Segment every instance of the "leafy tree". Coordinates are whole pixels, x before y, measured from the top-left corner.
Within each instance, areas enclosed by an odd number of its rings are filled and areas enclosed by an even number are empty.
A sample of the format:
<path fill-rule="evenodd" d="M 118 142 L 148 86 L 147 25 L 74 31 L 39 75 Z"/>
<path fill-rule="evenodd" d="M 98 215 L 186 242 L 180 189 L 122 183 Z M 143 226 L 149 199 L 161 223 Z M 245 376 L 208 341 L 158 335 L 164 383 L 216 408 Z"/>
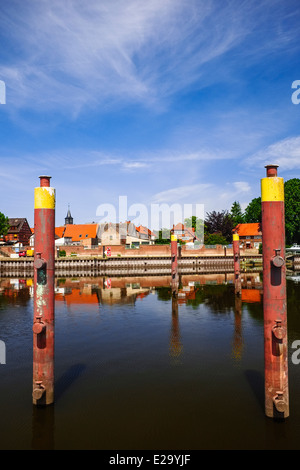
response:
<path fill-rule="evenodd" d="M 300 244 L 300 179 L 294 178 L 295 179 L 288 180 L 284 183 L 285 203 L 285 214 L 286 244 L 289 245 L 295 243 Z M 256 197 L 248 205 L 244 213 L 244 222 L 247 223 L 261 222 L 261 197 Z"/>
<path fill-rule="evenodd" d="M 234 228 L 236 225 L 244 222 L 244 218 L 241 207 L 239 202 L 235 201 L 232 205 L 230 213 L 232 220 Z"/>
<path fill-rule="evenodd" d="M 286 244 L 300 243 L 300 179 L 296 178 L 288 180 L 284 183 L 285 201 L 285 217 L 286 239 Z"/>
<path fill-rule="evenodd" d="M 220 233 L 216 233 L 212 234 L 206 233 L 204 236 L 204 241 L 205 245 L 215 245 L 219 244 L 223 245 L 227 245 L 228 242 L 224 236 Z"/>
<path fill-rule="evenodd" d="M 232 234 L 233 224 L 232 219 L 228 211 L 224 211 L 220 212 L 213 211 L 209 213 L 208 212 L 205 221 L 205 229 L 206 233 L 213 234 L 221 234 L 225 238 L 227 242 L 232 242 Z"/>
<path fill-rule="evenodd" d="M 244 215 L 244 222 L 247 223 L 261 223 L 261 197 L 257 197 L 252 200 L 248 205 L 245 210 Z"/>
<path fill-rule="evenodd" d="M 203 239 L 204 223 L 202 219 L 198 218 L 195 216 L 191 216 L 191 217 L 184 219 L 184 225 L 187 227 L 191 227 L 195 229 L 195 234 L 197 238 L 201 240 Z"/>
<path fill-rule="evenodd" d="M 155 243 L 160 245 L 169 244 L 170 242 L 170 229 L 162 228 L 158 233 L 158 238 L 156 238 Z"/>
<path fill-rule="evenodd" d="M 8 216 L 7 218 L 4 214 L 0 212 L 0 237 L 7 234 L 9 227 Z"/>

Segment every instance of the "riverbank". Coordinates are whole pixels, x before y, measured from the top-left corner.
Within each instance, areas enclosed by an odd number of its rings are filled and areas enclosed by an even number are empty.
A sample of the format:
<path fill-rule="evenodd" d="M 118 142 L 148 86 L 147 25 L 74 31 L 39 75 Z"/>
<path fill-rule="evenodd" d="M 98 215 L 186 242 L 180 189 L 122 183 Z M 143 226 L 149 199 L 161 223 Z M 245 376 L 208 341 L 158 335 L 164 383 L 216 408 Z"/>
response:
<path fill-rule="evenodd" d="M 56 276 L 61 276 L 75 273 L 79 275 L 88 273 L 93 276 L 109 275 L 142 274 L 152 275 L 171 274 L 171 256 L 130 256 L 124 257 L 113 256 L 108 258 L 87 256 L 75 256 L 71 257 L 56 258 L 55 263 L 55 272 Z M 202 256 L 181 256 L 178 260 L 178 268 L 180 274 L 184 274 L 210 272 L 233 272 L 234 265 L 233 260 L 233 256 L 212 256 L 214 255 Z M 33 258 L 0 258 L 0 275 L 3 277 L 20 275 L 25 277 L 33 275 Z M 261 267 L 262 259 L 261 255 L 249 255 L 241 257 L 241 268 L 246 267 Z"/>
<path fill-rule="evenodd" d="M 92 256 L 73 256 L 58 258 L 55 261 L 55 276 L 73 275 L 110 276 L 119 276 L 135 274 L 145 275 L 162 275 L 171 273 L 171 256 L 137 256 L 112 256 L 107 258 Z M 234 263 L 233 256 L 209 255 L 203 256 L 197 255 L 181 256 L 178 260 L 178 264 L 179 274 L 198 274 L 206 272 L 233 272 L 234 268 Z M 0 260 L 0 276 L 4 277 L 13 276 L 17 276 L 28 277 L 33 276 L 33 258 L 15 258 L 2 257 Z M 262 270 L 262 255 L 258 254 L 254 255 L 241 255 L 241 270 L 253 269 Z M 287 259 L 287 269 L 300 270 L 300 255 L 294 255 Z"/>

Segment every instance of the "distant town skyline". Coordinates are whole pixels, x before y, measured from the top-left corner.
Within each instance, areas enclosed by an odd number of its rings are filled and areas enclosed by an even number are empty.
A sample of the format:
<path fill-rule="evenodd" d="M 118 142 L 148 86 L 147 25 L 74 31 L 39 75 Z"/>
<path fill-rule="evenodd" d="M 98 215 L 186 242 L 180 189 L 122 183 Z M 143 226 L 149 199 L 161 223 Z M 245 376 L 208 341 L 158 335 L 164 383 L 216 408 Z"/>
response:
<path fill-rule="evenodd" d="M 298 0 L 254 0 L 250 2 L 210 0 L 173 0 L 141 2 L 137 0 L 92 0 L 84 4 L 75 0 L 43 2 L 12 0 L 0 5 L 0 36 L 2 47 L 0 59 L 0 201 L 0 212 L 11 218 L 24 216 L 33 227 L 33 209 L 34 187 L 39 186 L 39 175 L 46 174 L 52 177 L 51 184 L 56 190 L 56 225 L 63 225 L 69 206 L 75 223 L 100 222 L 99 206 L 108 205 L 118 208 L 120 197 L 126 197 L 128 207 L 146 206 L 148 213 L 154 204 L 203 206 L 204 212 L 229 210 L 234 201 L 239 201 L 243 210 L 253 198 L 260 196 L 260 179 L 265 176 L 264 164 L 275 163 L 279 165 L 278 174 L 286 180 L 300 176 L 300 72 L 299 67 L 300 45 L 299 39 L 300 5 Z M 151 223 L 141 219 L 134 222 L 156 229 Z"/>

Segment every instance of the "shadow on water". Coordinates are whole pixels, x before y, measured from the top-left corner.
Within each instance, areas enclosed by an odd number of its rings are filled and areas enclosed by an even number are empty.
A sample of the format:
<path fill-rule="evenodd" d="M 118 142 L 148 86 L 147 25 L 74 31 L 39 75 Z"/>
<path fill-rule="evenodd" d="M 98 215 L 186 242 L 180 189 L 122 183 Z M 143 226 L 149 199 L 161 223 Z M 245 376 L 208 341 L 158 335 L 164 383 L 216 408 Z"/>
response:
<path fill-rule="evenodd" d="M 245 375 L 249 385 L 253 392 L 263 412 L 264 412 L 265 408 L 264 395 L 264 376 L 259 372 L 255 370 L 245 370 Z"/>
<path fill-rule="evenodd" d="M 55 399 L 56 401 L 60 399 L 60 398 L 65 392 L 68 388 L 72 386 L 75 381 L 82 375 L 86 368 L 86 364 L 74 364 L 74 365 L 64 372 L 64 374 L 56 381 L 55 386 Z"/>

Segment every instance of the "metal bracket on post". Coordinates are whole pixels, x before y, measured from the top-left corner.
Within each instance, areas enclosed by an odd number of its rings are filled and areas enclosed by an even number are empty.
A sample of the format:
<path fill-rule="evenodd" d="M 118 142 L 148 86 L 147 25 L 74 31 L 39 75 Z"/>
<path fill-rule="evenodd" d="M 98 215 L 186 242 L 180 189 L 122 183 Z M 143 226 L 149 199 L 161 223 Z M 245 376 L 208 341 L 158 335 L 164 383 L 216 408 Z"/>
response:
<path fill-rule="evenodd" d="M 35 318 L 35 320 L 33 326 L 33 332 L 38 335 L 39 334 L 44 333 L 46 329 L 46 325 L 45 324 L 42 320 L 42 315 L 37 315 Z"/>
<path fill-rule="evenodd" d="M 34 268 L 38 269 L 37 270 L 37 284 L 39 284 L 43 285 L 47 284 L 47 279 L 46 268 L 47 264 L 45 260 L 41 257 L 41 253 L 37 253 L 36 255 L 36 259 L 34 261 Z"/>
<path fill-rule="evenodd" d="M 283 393 L 282 391 L 277 391 L 275 396 L 273 398 L 273 402 L 276 409 L 279 413 L 284 413 L 286 406 L 286 402 L 284 398 Z"/>
<path fill-rule="evenodd" d="M 281 250 L 279 249 L 275 249 L 275 254 L 272 258 L 271 261 L 274 267 L 275 267 L 279 268 L 283 266 L 285 262 L 283 257 L 279 255 L 279 254 Z"/>
<path fill-rule="evenodd" d="M 273 354 L 277 356 L 281 356 L 283 352 L 283 338 L 284 338 L 286 334 L 286 330 L 282 327 L 282 324 L 281 320 L 276 320 L 276 322 L 272 329 L 272 332 L 274 340 L 274 345 Z"/>
<path fill-rule="evenodd" d="M 36 387 L 33 391 L 33 398 L 36 400 L 40 400 L 43 396 L 46 391 L 45 387 L 42 382 L 43 381 L 36 381 Z"/>

